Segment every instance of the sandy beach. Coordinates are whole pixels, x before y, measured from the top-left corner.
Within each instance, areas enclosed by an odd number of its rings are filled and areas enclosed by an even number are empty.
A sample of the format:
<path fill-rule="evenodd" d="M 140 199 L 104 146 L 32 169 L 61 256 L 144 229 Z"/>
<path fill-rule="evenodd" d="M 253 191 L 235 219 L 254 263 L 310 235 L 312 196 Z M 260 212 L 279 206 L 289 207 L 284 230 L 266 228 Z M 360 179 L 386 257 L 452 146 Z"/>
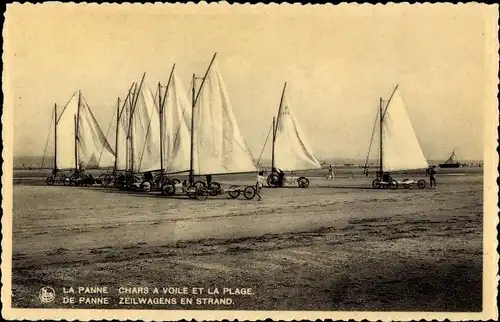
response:
<path fill-rule="evenodd" d="M 141 308 L 160 309 L 357 310 L 428 311 L 480 311 L 482 303 L 482 266 L 483 180 L 481 171 L 459 171 L 438 176 L 438 188 L 384 190 L 371 188 L 371 177 L 340 174 L 330 182 L 319 175 L 312 175 L 310 188 L 263 189 L 262 200 L 231 199 L 226 195 L 209 198 L 203 201 L 191 200 L 182 196 L 169 198 L 153 194 L 127 192 L 99 187 L 40 186 L 29 184 L 14 184 L 13 251 L 13 307 Z M 63 303 L 63 289 L 107 285 L 110 299 L 108 304 Z M 168 303 L 147 304 L 123 300 L 119 298 L 151 298 L 153 287 L 204 287 L 204 295 L 168 294 Z M 41 286 L 52 286 L 59 296 L 50 304 L 39 303 L 38 294 Z M 252 184 L 252 177 L 221 177 L 222 184 Z M 122 294 L 119 287 L 148 287 L 149 294 Z M 218 304 L 196 304 L 196 298 L 232 299 Z M 251 288 L 251 295 L 232 294 L 236 288 Z M 207 294 L 207 290 L 221 290 L 231 288 L 226 294 Z M 181 304 L 181 296 L 194 298 L 194 302 Z"/>

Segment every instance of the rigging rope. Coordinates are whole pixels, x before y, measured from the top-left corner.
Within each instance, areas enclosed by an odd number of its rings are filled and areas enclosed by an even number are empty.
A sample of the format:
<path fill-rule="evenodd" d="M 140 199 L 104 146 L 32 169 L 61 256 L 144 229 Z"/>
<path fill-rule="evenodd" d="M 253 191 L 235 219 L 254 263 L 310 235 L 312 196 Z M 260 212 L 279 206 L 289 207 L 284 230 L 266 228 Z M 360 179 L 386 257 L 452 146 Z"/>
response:
<path fill-rule="evenodd" d="M 152 117 L 151 119 L 152 113 L 149 118 L 148 127 L 146 132 L 145 141 L 144 143 L 146 143 L 146 141 L 148 138 L 151 125 Z M 146 148 L 146 144 L 144 144 L 141 154 L 141 156 L 139 160 L 139 165 L 138 169 L 142 168 L 141 167 L 144 154 Z M 156 102 L 157 96 L 161 95 L 161 92 L 159 95 L 159 90 L 157 89 L 155 93 L 154 98 L 155 107 L 157 107 Z"/>
<path fill-rule="evenodd" d="M 375 131 L 377 122 L 377 118 L 379 117 L 379 110 L 377 110 L 377 112 L 373 128 L 368 152 L 364 168 L 365 168 L 365 172 L 366 171 L 370 154 L 373 141 Z"/>
<path fill-rule="evenodd" d="M 173 146 L 175 147 L 176 146 L 179 139 L 180 135 L 181 124 L 179 124 L 176 131 L 175 138 L 173 142 Z M 182 115 L 180 117 L 181 122 L 185 122 L 185 117 L 186 109 L 185 107 L 182 111 Z M 170 166 L 171 166 L 170 162 L 167 162 L 167 166 L 165 170 L 167 174 L 171 168 Z M 194 84 L 192 80 L 189 87 L 189 92 L 187 93 L 192 93 L 192 88 Z M 191 129 L 190 134 L 191 135 L 193 135 L 193 129 Z M 166 158 L 171 158 L 170 154 L 166 156 L 168 157 Z M 169 146 L 170 151 L 173 148 Z M 192 118 L 195 115 L 191 115 Z M 195 156 L 191 156 L 189 157 L 193 157 Z M 188 128 L 189 129 L 190 125 Z M 173 160 L 168 160 L 171 161 Z"/>
<path fill-rule="evenodd" d="M 263 147 L 258 159 L 257 164 L 260 165 L 261 158 L 267 144 L 269 137 L 270 134 L 272 129 L 273 129 L 273 126 L 271 125 L 269 130 Z"/>
<path fill-rule="evenodd" d="M 44 152 L 42 162 L 40 168 L 41 169 L 43 169 L 45 159 L 48 146 L 48 143 L 51 132 L 53 121 L 54 123 L 54 118 L 51 117 L 51 122 L 49 128 L 49 132 L 47 136 Z M 56 146 L 55 148 L 57 148 Z"/>
<path fill-rule="evenodd" d="M 83 95 L 81 95 L 81 97 L 86 106 L 89 113 L 92 118 L 92 119 L 97 125 L 97 129 L 104 137 L 104 134 L 101 129 L 99 124 L 92 111 L 88 103 Z M 105 145 L 109 146 L 111 150 L 111 147 L 108 142 L 106 136 L 103 143 L 103 150 Z M 96 165 L 96 168 L 99 168 L 99 160 Z M 108 130 L 109 132 L 109 129 Z"/>
<path fill-rule="evenodd" d="M 108 129 L 105 136 L 106 142 L 108 139 L 109 132 L 110 130 L 112 125 L 113 119 L 116 113 L 116 109 L 114 109 L 113 115 L 109 123 Z M 97 166 L 99 167 L 100 162 L 105 146 L 104 144 L 103 146 L 100 153 L 99 158 L 97 162 Z M 118 114 L 117 117 L 119 117 Z M 115 149 L 116 150 L 116 146 Z M 115 152 L 116 155 L 116 151 Z"/>

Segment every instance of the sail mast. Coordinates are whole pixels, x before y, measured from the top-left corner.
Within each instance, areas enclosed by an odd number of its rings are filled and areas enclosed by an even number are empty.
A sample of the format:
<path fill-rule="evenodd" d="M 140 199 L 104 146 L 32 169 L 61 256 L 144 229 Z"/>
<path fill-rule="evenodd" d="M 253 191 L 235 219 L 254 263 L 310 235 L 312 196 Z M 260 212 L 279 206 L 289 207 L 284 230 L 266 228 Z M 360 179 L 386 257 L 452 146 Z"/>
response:
<path fill-rule="evenodd" d="M 368 151 L 364 167 L 365 171 L 365 173 L 367 172 L 369 159 L 371 150 L 372 148 L 373 139 L 375 134 L 376 128 L 377 123 L 379 119 L 380 111 L 377 111 L 374 123 L 373 122 L 373 127 L 371 137 Z"/>
<path fill-rule="evenodd" d="M 383 102 L 381 97 L 379 103 L 380 124 L 380 141 L 379 143 L 380 147 L 379 156 L 380 160 L 379 171 L 379 175 L 381 179 L 383 172 L 383 119 L 382 106 Z"/>
<path fill-rule="evenodd" d="M 399 85 L 400 84 L 397 84 L 394 89 L 387 103 L 385 110 L 382 113 L 382 103 L 383 101 L 381 97 L 380 100 L 380 149 L 380 175 L 382 175 L 383 171 L 383 140 L 382 136 L 383 132 L 383 123 L 385 115 L 386 114 L 389 107 L 391 101 Z"/>
<path fill-rule="evenodd" d="M 202 80 L 202 82 L 196 96 L 196 99 L 194 100 L 194 104 L 196 103 L 198 98 L 200 94 L 206 79 L 213 63 L 216 57 L 217 53 L 214 53 L 214 55 L 210 63 L 204 76 Z M 193 84 L 193 88 L 195 88 L 194 86 L 194 82 Z"/>
<path fill-rule="evenodd" d="M 77 156 L 78 158 L 77 147 L 77 142 L 78 140 L 76 132 L 77 126 L 77 117 L 75 114 L 74 119 L 75 137 L 74 153 L 75 161 L 75 170 L 78 170 L 78 161 Z"/>
<path fill-rule="evenodd" d="M 273 117 L 273 133 L 272 152 L 272 167 L 271 171 L 273 171 L 275 167 L 274 161 L 275 157 L 275 144 L 277 128 L 279 120 L 279 115 L 280 117 L 284 96 L 287 84 L 287 82 L 285 82 L 280 100 L 277 118 Z"/>
<path fill-rule="evenodd" d="M 390 103 L 399 85 L 400 84 L 397 84 L 394 89 L 387 103 L 386 108 L 383 114 L 382 119 L 384 118 Z"/>
<path fill-rule="evenodd" d="M 171 81 L 173 77 L 173 75 L 175 68 L 176 64 L 174 63 L 170 74 L 169 76 L 169 80 L 168 80 L 166 88 L 162 102 L 163 104 L 164 105 L 166 101 L 168 89 L 169 89 Z"/>
<path fill-rule="evenodd" d="M 120 117 L 120 99 L 118 96 L 117 103 L 117 117 L 116 121 L 115 140 L 115 157 L 114 168 L 115 172 L 117 170 L 118 154 L 118 133 Z"/>
<path fill-rule="evenodd" d="M 140 92 L 142 88 L 143 83 L 146 73 L 144 73 L 141 80 L 139 87 L 137 90 L 133 103 L 131 107 L 131 112 L 129 125 L 129 129 L 131 146 L 132 153 L 131 154 L 132 157 L 131 162 L 131 167 L 132 173 L 134 170 L 134 153 L 133 138 L 131 128 L 133 117 Z"/>
<path fill-rule="evenodd" d="M 80 170 L 80 168 L 78 162 L 78 152 L 79 132 L 79 119 L 81 100 L 81 90 L 79 90 L 78 99 L 77 113 L 75 119 L 75 168 L 76 170 Z"/>
<path fill-rule="evenodd" d="M 54 107 L 54 170 L 57 170 L 57 105 L 55 102 Z"/>
<path fill-rule="evenodd" d="M 192 98 L 191 125 L 191 129 L 190 156 L 190 166 L 189 183 L 191 184 L 193 183 L 194 165 L 194 120 L 195 98 L 195 85 L 196 76 L 193 72 L 192 81 Z"/>
<path fill-rule="evenodd" d="M 195 132 L 194 123 L 194 111 L 197 100 L 200 94 L 209 72 L 214 61 L 216 57 L 217 53 L 215 53 L 208 67 L 200 85 L 200 86 L 195 98 L 195 84 L 196 76 L 197 75 L 193 74 L 192 101 L 192 105 L 191 122 L 191 143 L 190 170 L 189 181 L 191 185 L 193 181 L 194 169 L 194 130 Z"/>
<path fill-rule="evenodd" d="M 131 160 L 130 156 L 131 144 L 130 134 L 131 124 L 131 119 L 132 101 L 135 96 L 136 88 L 137 85 L 135 81 L 131 87 L 128 94 L 126 99 L 125 100 L 123 109 L 127 108 L 128 114 L 129 119 L 127 124 L 126 141 L 126 167 L 125 167 L 127 171 L 129 170 L 130 160 Z M 130 95 L 132 92 L 132 98 Z"/>
<path fill-rule="evenodd" d="M 277 126 L 279 121 L 279 117 L 281 113 L 282 106 L 284 97 L 287 84 L 287 82 L 285 82 L 284 85 L 281 97 L 278 111 L 278 115 L 276 121 L 276 128 Z"/>
<path fill-rule="evenodd" d="M 166 86 L 164 95 L 162 100 L 161 93 L 161 85 L 162 84 L 158 83 L 159 93 L 159 106 L 160 128 L 160 164 L 161 162 L 160 169 L 161 170 L 160 177 L 160 183 L 163 183 L 164 169 L 163 157 L 164 139 L 164 121 L 163 117 L 164 113 L 164 107 L 167 97 L 167 95 L 173 75 L 175 67 L 175 63 L 174 63 L 170 73 L 168 81 Z"/>
<path fill-rule="evenodd" d="M 275 139 L 276 133 L 275 128 L 276 126 L 275 117 L 273 117 L 272 128 L 273 133 L 272 144 L 272 152 L 271 173 L 275 168 Z"/>
<path fill-rule="evenodd" d="M 159 81 L 158 84 L 158 92 L 159 114 L 160 138 L 159 142 L 160 146 L 160 186 L 163 182 L 163 171 L 164 173 L 163 164 L 163 110 L 161 92 L 161 85 Z M 168 89 L 167 87 L 166 92 Z"/>

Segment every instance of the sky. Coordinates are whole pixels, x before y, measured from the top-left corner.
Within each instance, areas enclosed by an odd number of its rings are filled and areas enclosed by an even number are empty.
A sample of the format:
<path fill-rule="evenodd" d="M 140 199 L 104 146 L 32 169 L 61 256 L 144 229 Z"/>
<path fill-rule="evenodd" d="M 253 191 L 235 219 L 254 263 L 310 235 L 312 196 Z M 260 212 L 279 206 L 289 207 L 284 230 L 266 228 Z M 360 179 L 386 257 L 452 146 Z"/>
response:
<path fill-rule="evenodd" d="M 397 83 L 426 159 L 446 159 L 454 148 L 459 158 L 472 160 L 483 159 L 484 110 L 498 107 L 487 103 L 485 91 L 491 88 L 490 69 L 498 67 L 491 65 L 492 45 L 496 38 L 496 22 L 482 5 L 376 5 L 305 6 L 279 5 L 268 6 L 228 5 L 96 5 L 43 3 L 39 4 L 8 5 L 4 30 L 5 91 L 9 92 L 11 100 L 4 103 L 6 108 L 14 108 L 14 155 L 43 155 L 55 103 L 62 107 L 76 90 L 81 90 L 105 134 L 112 123 L 118 97 L 124 98 L 132 82 L 139 81 L 145 71 L 148 85 L 154 90 L 159 82 L 166 84 L 173 63 L 187 92 L 193 72 L 202 77 L 214 53 L 237 119 L 255 159 L 259 156 L 273 117 L 277 112 L 283 85 L 286 81 L 288 100 L 313 151 L 318 158 L 366 158 L 380 96 L 387 100 Z"/>

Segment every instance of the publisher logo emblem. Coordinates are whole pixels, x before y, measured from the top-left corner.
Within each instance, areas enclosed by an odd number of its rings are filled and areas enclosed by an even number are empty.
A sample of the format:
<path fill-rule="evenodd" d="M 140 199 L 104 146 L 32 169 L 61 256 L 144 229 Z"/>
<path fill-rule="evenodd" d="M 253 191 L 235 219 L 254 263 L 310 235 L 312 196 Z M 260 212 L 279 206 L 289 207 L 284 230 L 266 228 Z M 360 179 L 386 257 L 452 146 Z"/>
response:
<path fill-rule="evenodd" d="M 53 288 L 51 287 L 42 287 L 40 290 L 39 294 L 39 298 L 42 303 L 49 303 L 55 300 L 55 292 Z"/>

